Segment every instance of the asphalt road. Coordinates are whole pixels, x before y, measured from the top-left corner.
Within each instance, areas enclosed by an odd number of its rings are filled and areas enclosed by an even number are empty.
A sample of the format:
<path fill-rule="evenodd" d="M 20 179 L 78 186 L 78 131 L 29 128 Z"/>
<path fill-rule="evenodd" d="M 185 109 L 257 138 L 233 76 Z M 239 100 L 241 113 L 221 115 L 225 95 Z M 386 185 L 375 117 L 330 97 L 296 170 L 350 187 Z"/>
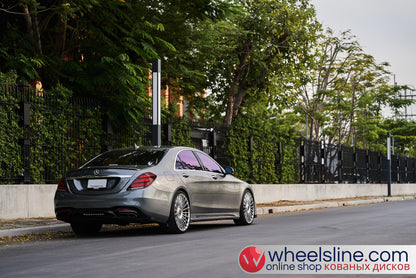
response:
<path fill-rule="evenodd" d="M 416 245 L 416 201 L 402 201 L 353 207 L 344 207 L 302 212 L 260 216 L 252 226 L 238 227 L 227 221 L 223 222 L 193 224 L 189 232 L 179 235 L 163 234 L 157 227 L 137 228 L 120 231 L 108 231 L 91 238 L 79 238 L 73 237 L 21 243 L 13 243 L 0 248 L 0 277 L 56 277 L 60 278 L 69 277 L 118 277 L 182 277 L 249 277 L 238 267 L 238 256 L 244 247 L 254 245 L 290 245 L 294 244 L 317 245 L 358 245 L 362 244 L 375 245 Z"/>

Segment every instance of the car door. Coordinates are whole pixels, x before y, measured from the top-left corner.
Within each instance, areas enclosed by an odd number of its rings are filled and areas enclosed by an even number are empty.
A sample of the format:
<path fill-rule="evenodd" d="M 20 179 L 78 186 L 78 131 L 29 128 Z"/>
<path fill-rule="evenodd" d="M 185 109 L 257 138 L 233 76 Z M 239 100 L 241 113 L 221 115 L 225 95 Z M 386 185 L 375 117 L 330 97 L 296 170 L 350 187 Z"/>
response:
<path fill-rule="evenodd" d="M 206 186 L 209 193 L 212 197 L 212 200 L 210 212 L 218 215 L 222 215 L 234 212 L 239 208 L 239 185 L 235 179 L 231 175 L 226 175 L 223 169 L 216 161 L 206 154 L 202 152 L 196 152 L 196 154 L 203 166 L 205 170 L 209 177 L 210 181 Z"/>
<path fill-rule="evenodd" d="M 182 181 L 185 185 L 188 191 L 191 203 L 191 211 L 193 217 L 199 217 L 211 213 L 213 197 L 210 193 L 209 185 L 212 179 L 209 177 L 192 150 L 183 150 L 177 154 L 175 169 Z"/>

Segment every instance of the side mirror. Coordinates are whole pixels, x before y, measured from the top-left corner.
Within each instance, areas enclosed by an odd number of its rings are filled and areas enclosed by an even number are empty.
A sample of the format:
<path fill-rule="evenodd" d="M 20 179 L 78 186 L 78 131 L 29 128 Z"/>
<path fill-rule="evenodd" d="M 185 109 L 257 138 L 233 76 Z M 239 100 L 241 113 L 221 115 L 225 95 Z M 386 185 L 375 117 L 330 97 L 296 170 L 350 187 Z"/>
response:
<path fill-rule="evenodd" d="M 231 167 L 225 167 L 224 170 L 225 170 L 225 174 L 230 174 L 231 176 L 234 172 L 234 169 Z"/>

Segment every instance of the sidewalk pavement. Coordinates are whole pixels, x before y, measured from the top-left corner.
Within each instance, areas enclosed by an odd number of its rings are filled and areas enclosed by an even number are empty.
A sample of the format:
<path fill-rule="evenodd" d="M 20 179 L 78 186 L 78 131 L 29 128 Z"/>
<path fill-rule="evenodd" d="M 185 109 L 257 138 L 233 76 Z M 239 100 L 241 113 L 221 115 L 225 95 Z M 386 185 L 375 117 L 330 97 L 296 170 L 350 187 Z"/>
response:
<path fill-rule="evenodd" d="M 370 197 L 347 199 L 340 199 L 316 201 L 281 201 L 265 204 L 257 204 L 257 214 L 260 215 L 278 213 L 301 211 L 326 208 L 330 208 L 346 206 L 351 206 L 371 204 L 386 202 L 408 200 L 412 200 L 416 199 L 416 196 L 409 196 L 381 197 Z M 27 218 L 24 219 L 0 220 L 0 237 L 9 237 L 46 232 L 59 231 L 70 231 L 70 225 L 54 218 Z"/>

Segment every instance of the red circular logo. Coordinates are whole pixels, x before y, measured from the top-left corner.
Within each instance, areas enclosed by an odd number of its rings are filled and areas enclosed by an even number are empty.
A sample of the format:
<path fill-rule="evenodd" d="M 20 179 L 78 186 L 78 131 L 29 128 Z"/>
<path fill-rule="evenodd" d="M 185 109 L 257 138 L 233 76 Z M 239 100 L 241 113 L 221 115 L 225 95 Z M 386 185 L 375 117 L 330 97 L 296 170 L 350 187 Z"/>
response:
<path fill-rule="evenodd" d="M 265 263 L 265 256 L 264 251 L 256 247 L 252 246 L 244 249 L 240 254 L 239 259 L 239 263 L 242 269 L 247 272 L 252 273 L 254 273 L 260 271 L 263 267 Z"/>

